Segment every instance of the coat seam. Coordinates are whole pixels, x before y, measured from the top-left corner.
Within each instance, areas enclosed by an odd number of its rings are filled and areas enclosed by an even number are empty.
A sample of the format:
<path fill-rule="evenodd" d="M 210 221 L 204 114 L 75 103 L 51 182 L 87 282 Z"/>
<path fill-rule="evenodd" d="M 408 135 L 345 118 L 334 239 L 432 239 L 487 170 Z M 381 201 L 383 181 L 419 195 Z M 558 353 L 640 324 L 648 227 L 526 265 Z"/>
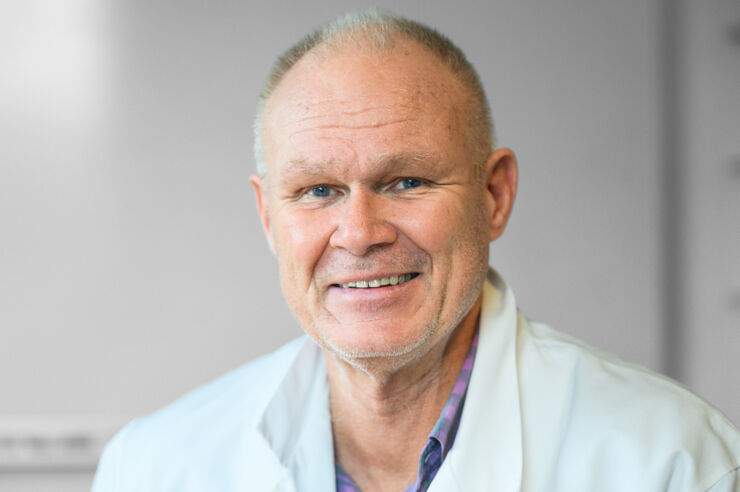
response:
<path fill-rule="evenodd" d="M 712 483 L 706 491 L 707 492 L 712 492 L 710 491 L 727 477 L 731 475 L 732 473 L 736 473 L 740 470 L 740 466 L 731 469 L 719 477 L 719 479 Z"/>

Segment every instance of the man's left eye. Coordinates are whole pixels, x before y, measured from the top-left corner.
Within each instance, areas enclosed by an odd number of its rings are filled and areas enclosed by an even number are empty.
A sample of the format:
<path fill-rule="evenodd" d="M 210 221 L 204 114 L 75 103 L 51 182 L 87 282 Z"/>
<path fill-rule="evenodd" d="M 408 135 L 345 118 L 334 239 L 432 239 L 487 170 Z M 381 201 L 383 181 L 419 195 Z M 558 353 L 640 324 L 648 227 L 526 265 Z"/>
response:
<path fill-rule="evenodd" d="M 404 178 L 397 182 L 394 188 L 403 190 L 408 189 L 416 188 L 423 185 L 423 181 L 419 179 L 415 178 Z"/>

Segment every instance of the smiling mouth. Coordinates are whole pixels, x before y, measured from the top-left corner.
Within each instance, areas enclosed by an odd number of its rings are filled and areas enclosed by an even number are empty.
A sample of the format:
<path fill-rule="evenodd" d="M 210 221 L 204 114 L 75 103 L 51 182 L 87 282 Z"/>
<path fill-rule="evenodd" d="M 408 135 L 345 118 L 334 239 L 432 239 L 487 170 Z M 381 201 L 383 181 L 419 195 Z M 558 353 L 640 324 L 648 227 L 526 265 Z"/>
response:
<path fill-rule="evenodd" d="M 334 287 L 340 287 L 344 289 L 353 288 L 358 289 L 375 288 L 398 285 L 407 282 L 420 274 L 413 271 L 413 273 L 404 274 L 396 276 L 383 277 L 378 279 L 355 281 L 339 284 L 333 284 Z"/>

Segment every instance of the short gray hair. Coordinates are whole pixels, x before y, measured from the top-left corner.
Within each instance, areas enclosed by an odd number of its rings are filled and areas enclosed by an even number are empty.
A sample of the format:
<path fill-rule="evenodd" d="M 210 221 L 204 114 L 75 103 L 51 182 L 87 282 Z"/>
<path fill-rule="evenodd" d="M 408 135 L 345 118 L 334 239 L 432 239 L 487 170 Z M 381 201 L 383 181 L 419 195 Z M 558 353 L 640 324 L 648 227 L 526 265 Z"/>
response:
<path fill-rule="evenodd" d="M 467 115 L 468 123 L 466 134 L 477 169 L 481 168 L 485 159 L 495 146 L 494 128 L 487 99 L 478 75 L 461 50 L 446 37 L 434 29 L 415 21 L 390 13 L 377 10 L 367 10 L 344 15 L 320 26 L 286 51 L 275 61 L 261 92 L 253 125 L 254 135 L 254 151 L 258 174 L 265 176 L 267 171 L 262 134 L 263 118 L 266 105 L 275 90 L 289 70 L 310 51 L 322 45 L 342 46 L 352 44 L 371 49 L 388 49 L 397 39 L 409 39 L 420 43 L 440 59 L 466 88 L 471 99 Z"/>

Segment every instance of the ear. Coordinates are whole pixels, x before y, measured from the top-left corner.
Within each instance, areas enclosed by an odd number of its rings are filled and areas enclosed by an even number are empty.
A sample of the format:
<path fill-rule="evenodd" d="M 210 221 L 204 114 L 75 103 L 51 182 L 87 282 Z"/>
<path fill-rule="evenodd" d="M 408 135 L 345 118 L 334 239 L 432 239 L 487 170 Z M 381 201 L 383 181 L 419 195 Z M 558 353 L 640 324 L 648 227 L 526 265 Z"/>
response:
<path fill-rule="evenodd" d="M 516 158 L 513 152 L 507 148 L 499 148 L 490 154 L 485 164 L 483 178 L 485 189 L 487 212 L 490 220 L 489 227 L 489 241 L 493 241 L 500 237 L 505 228 L 512 210 L 516 193 L 518 180 L 518 172 Z"/>
<path fill-rule="evenodd" d="M 250 178 L 250 182 L 254 189 L 257 202 L 257 206 L 264 232 L 265 232 L 269 246 L 274 255 L 276 251 L 273 237 L 271 231 L 267 183 L 267 178 L 254 173 Z"/>

